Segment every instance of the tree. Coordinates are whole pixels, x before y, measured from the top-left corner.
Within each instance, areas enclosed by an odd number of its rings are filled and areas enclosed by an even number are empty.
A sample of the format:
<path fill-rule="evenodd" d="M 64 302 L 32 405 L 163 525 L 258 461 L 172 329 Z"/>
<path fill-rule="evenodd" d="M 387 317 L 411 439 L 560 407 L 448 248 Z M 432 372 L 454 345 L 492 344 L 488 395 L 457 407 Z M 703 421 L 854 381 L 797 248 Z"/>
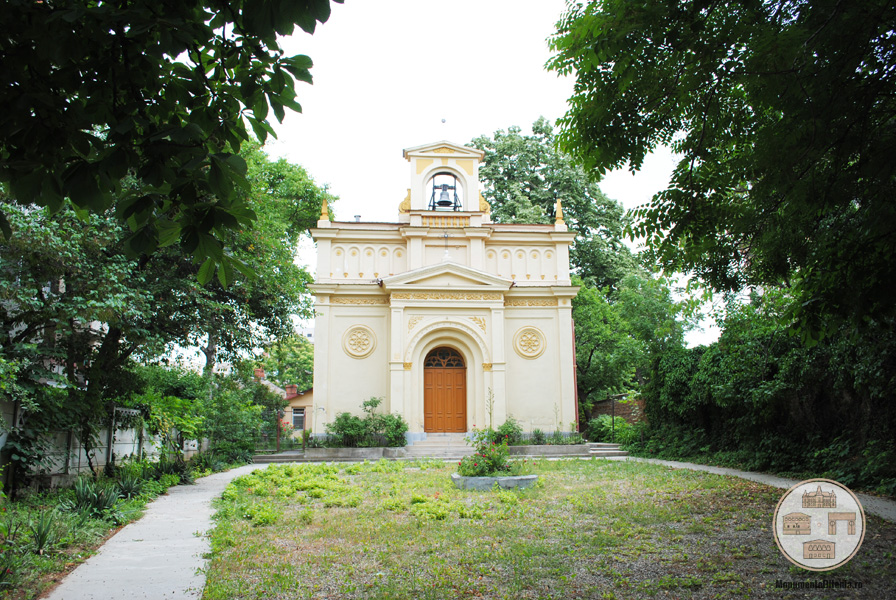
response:
<path fill-rule="evenodd" d="M 532 126 L 533 136 L 522 135 L 519 127 L 496 131 L 493 137 L 481 136 L 472 140 L 471 145 L 486 152 L 479 172 L 483 195 L 492 207 L 492 218 L 497 222 L 517 222 L 542 223 L 553 222 L 556 200 L 561 199 L 565 222 L 578 235 L 571 249 L 571 263 L 585 281 L 597 287 L 612 286 L 628 272 L 635 268 L 635 260 L 623 242 L 624 212 L 619 203 L 606 197 L 592 179 L 566 155 L 556 150 L 551 123 L 541 117 Z"/>
<path fill-rule="evenodd" d="M 257 207 L 258 225 L 250 231 L 228 232 L 226 241 L 236 255 L 259 275 L 253 278 L 238 276 L 226 287 L 215 281 L 203 287 L 195 280 L 199 266 L 177 248 L 165 248 L 149 256 L 130 258 L 123 248 L 128 233 L 112 210 L 99 214 L 80 213 L 65 205 L 54 213 L 38 206 L 23 207 L 0 195 L 0 207 L 9 217 L 13 235 L 0 243 L 0 328 L 4 338 L 0 348 L 0 392 L 16 397 L 28 426 L 15 428 L 12 438 L 19 445 L 17 469 L 25 472 L 41 458 L 41 437 L 54 430 L 74 430 L 89 455 L 97 432 L 108 424 L 111 401 L 131 394 L 135 379 L 127 371 L 133 357 L 156 357 L 174 344 L 189 346 L 207 338 L 208 365 L 213 366 L 221 353 L 231 360 L 293 330 L 292 314 L 303 314 L 307 301 L 304 287 L 311 277 L 294 262 L 297 238 L 317 217 L 323 193 L 303 170 L 284 161 L 271 162 L 254 146 L 245 149 L 253 185 L 247 204 Z"/>
<path fill-rule="evenodd" d="M 635 387 L 635 369 L 643 359 L 642 350 L 636 339 L 630 335 L 627 325 L 619 315 L 618 307 L 611 303 L 608 292 L 585 286 L 579 279 L 575 284 L 583 286 L 573 301 L 573 317 L 575 325 L 577 391 L 580 407 L 586 419 L 590 414 L 593 404 L 610 394 L 627 391 Z"/>
<path fill-rule="evenodd" d="M 125 231 L 111 214 L 80 217 L 67 207 L 52 216 L 44 209 L 6 203 L 1 205 L 12 225 L 12 237 L 0 246 L 0 331 L 3 337 L 0 352 L 5 360 L 17 362 L 15 402 L 21 417 L 13 426 L 11 438 L 16 447 L 13 457 L 13 472 L 24 472 L 41 459 L 42 436 L 51 431 L 72 430 L 86 449 L 89 461 L 96 435 L 109 421 L 110 411 L 107 402 L 123 393 L 130 384 L 122 370 L 135 353 L 159 351 L 169 342 L 183 340 L 190 327 L 190 318 L 180 310 L 182 300 L 202 292 L 196 280 L 169 280 L 170 265 L 157 269 L 153 263 L 127 259 L 120 250 Z"/>
<path fill-rule="evenodd" d="M 575 284 L 583 286 L 573 301 L 573 317 L 575 324 L 577 381 L 580 404 L 587 415 L 593 403 L 604 398 L 609 394 L 638 389 L 649 381 L 654 365 L 664 354 L 684 347 L 684 334 L 689 325 L 688 301 L 676 302 L 666 281 L 640 273 L 631 273 L 621 280 L 616 290 L 591 288 L 578 279 Z"/>
<path fill-rule="evenodd" d="M 558 136 L 560 148 L 599 173 L 628 164 L 631 170 L 639 170 L 647 153 L 665 143 L 682 155 L 668 188 L 636 212 L 634 234 L 645 236 L 656 259 L 665 270 L 695 273 L 716 290 L 730 291 L 761 284 L 788 284 L 799 299 L 791 308 L 805 337 L 812 339 L 837 327 L 834 315 L 855 329 L 868 320 L 880 321 L 895 315 L 890 282 L 896 278 L 896 163 L 888 158 L 896 144 L 896 97 L 892 92 L 896 85 L 896 6 L 885 0 L 847 2 L 792 0 L 729 2 L 655 0 L 637 3 L 609 0 L 570 5 L 550 43 L 556 52 L 548 67 L 576 77 L 575 90 Z"/>
<path fill-rule="evenodd" d="M 11 0 L 0 14 L 0 105 L 0 181 L 9 182 L 11 195 L 22 205 L 37 204 L 59 211 L 67 197 L 77 209 L 103 213 L 116 204 L 116 216 L 131 229 L 124 246 L 133 255 L 148 254 L 179 241 L 184 250 L 206 266 L 200 273 L 203 282 L 210 280 L 219 264 L 218 278 L 226 285 L 233 268 L 243 268 L 225 253 L 221 239 L 225 232 L 248 225 L 255 218 L 245 199 L 235 192 L 247 188 L 245 163 L 237 154 L 252 130 L 261 142 L 274 132 L 268 120 L 269 109 L 280 122 L 287 108 L 300 111 L 295 92 L 295 80 L 311 82 L 309 57 L 284 55 L 276 36 L 292 34 L 296 25 L 310 33 L 330 16 L 330 0 L 238 0 L 224 3 L 211 0 L 100 2 L 89 0 L 30 1 Z M 130 173 L 143 184 L 128 190 L 121 182 Z M 7 237 L 11 234 L 9 221 L 0 214 L 0 228 Z"/>
<path fill-rule="evenodd" d="M 235 273 L 228 277 L 232 284 L 225 286 L 212 280 L 206 288 L 206 297 L 196 299 L 197 318 L 205 324 L 201 334 L 205 339 L 206 370 L 210 372 L 221 355 L 232 360 L 241 353 L 260 348 L 274 340 L 290 336 L 294 330 L 293 317 L 309 318 L 312 313 L 311 301 L 306 288 L 313 278 L 305 269 L 296 264 L 297 250 L 301 236 L 318 221 L 323 198 L 332 204 L 335 198 L 317 185 L 305 170 L 284 160 L 271 161 L 255 142 L 245 146 L 240 155 L 247 161 L 250 191 L 247 195 L 247 204 L 257 215 L 255 226 L 249 230 L 228 233 L 224 238 L 233 255 L 251 268 L 255 276 L 249 277 Z"/>
<path fill-rule="evenodd" d="M 301 335 L 294 334 L 288 337 L 278 339 L 266 348 L 266 355 L 261 364 L 265 371 L 267 379 L 282 387 L 292 384 L 297 385 L 299 390 L 303 391 L 311 388 L 313 381 L 314 349 L 313 345 Z"/>

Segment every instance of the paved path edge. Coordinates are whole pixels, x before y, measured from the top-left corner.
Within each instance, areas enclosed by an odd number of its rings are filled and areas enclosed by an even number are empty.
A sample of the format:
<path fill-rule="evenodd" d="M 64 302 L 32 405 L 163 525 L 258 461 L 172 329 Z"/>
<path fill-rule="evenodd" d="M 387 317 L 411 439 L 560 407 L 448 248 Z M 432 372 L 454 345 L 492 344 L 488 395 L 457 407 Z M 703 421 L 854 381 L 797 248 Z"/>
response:
<path fill-rule="evenodd" d="M 624 460 L 663 465 L 674 468 L 707 472 L 716 474 L 732 476 L 764 484 L 781 489 L 788 489 L 802 481 L 767 474 L 744 471 L 730 468 L 675 461 L 638 457 L 626 456 L 628 457 L 608 458 L 606 460 Z M 856 493 L 866 514 L 872 514 L 891 522 L 896 522 L 896 501 L 866 494 Z"/>

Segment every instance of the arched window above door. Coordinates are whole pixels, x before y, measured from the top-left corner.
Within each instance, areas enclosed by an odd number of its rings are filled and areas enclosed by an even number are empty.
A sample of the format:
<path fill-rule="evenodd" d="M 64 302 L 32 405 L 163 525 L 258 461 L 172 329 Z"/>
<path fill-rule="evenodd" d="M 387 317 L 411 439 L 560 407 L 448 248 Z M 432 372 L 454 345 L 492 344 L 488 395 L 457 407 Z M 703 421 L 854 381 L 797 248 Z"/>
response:
<path fill-rule="evenodd" d="M 439 347 L 431 351 L 427 356 L 424 363 L 424 367 L 457 368 L 465 368 L 463 357 L 454 349 L 446 347 Z"/>

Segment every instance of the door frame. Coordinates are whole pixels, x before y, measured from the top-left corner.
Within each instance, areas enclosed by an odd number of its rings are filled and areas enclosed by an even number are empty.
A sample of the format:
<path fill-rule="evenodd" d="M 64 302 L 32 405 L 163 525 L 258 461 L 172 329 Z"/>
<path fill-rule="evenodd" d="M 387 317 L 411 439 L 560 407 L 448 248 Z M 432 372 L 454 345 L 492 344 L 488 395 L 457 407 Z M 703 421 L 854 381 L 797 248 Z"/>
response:
<path fill-rule="evenodd" d="M 469 417 L 468 412 L 468 395 L 469 391 L 468 378 L 468 360 L 458 348 L 445 344 L 440 344 L 427 351 L 423 361 L 423 429 L 425 433 L 464 432 L 468 430 L 467 422 Z M 462 389 L 458 390 L 459 386 L 455 386 L 455 395 L 448 405 L 463 414 L 461 429 L 438 429 L 434 421 L 432 430 L 427 427 L 427 403 L 437 402 L 436 398 L 431 398 L 427 384 L 427 373 L 434 370 L 442 370 L 447 375 L 462 371 Z M 448 350 L 463 362 L 463 367 L 453 366 L 426 366 L 432 355 L 442 349 Z M 437 420 L 433 415 L 433 421 Z M 448 419 L 454 418 L 449 415 Z M 432 407 L 435 412 L 436 407 Z"/>

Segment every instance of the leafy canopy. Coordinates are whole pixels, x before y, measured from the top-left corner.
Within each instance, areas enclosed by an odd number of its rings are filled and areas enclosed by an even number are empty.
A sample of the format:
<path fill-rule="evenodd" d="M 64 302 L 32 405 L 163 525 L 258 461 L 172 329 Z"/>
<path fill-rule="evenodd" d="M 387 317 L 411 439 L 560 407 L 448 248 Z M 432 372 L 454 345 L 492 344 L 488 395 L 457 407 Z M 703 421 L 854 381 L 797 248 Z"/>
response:
<path fill-rule="evenodd" d="M 133 254 L 144 254 L 178 242 L 200 262 L 207 262 L 201 281 L 211 280 L 214 265 L 242 267 L 225 253 L 220 239 L 225 231 L 248 225 L 256 216 L 237 189 L 248 189 L 245 161 L 237 155 L 250 130 L 263 142 L 272 131 L 268 111 L 280 122 L 287 108 L 300 111 L 295 92 L 295 80 L 311 83 L 311 61 L 306 55 L 285 56 L 276 36 L 292 34 L 296 25 L 310 34 L 330 16 L 330 0 L 180 0 L 176 1 L 134 0 L 123 4 L 94 0 L 10 0 L 0 15 L 0 105 L 0 179 L 20 204 L 36 203 L 58 211 L 67 197 L 77 209 L 103 212 L 116 203 L 116 214 L 131 230 L 125 246 Z M 143 185 L 123 190 L 122 179 L 132 173 Z M 11 225 L 0 214 L 0 229 L 8 237 Z"/>
<path fill-rule="evenodd" d="M 479 172 L 483 195 L 491 205 L 493 220 L 500 223 L 545 223 L 554 221 L 556 200 L 561 200 L 564 219 L 577 236 L 571 250 L 571 264 L 587 282 L 598 287 L 613 286 L 627 273 L 635 268 L 635 261 L 623 240 L 625 220 L 621 204 L 605 196 L 591 177 L 567 155 L 556 150 L 552 124 L 541 116 L 532 126 L 533 135 L 523 135 L 517 126 L 494 132 L 493 137 L 479 136 L 470 145 L 484 151 L 485 155 Z"/>
<path fill-rule="evenodd" d="M 782 283 L 792 286 L 800 300 L 792 309 L 807 337 L 823 332 L 822 315 L 834 315 L 854 325 L 895 313 L 889 284 L 896 276 L 896 164 L 890 156 L 896 144 L 896 34 L 896 5 L 886 0 L 859 0 L 852 2 L 791 0 L 730 2 L 653 0 L 648 2 L 606 1 L 571 4 L 550 44 L 556 52 L 548 67 L 577 78 L 569 112 L 560 122 L 559 144 L 564 151 L 601 173 L 628 164 L 633 171 L 640 168 L 647 153 L 665 143 L 682 155 L 668 188 L 634 214 L 639 219 L 632 232 L 646 237 L 656 260 L 666 269 L 695 273 L 717 290 L 737 290 L 749 285 Z"/>

